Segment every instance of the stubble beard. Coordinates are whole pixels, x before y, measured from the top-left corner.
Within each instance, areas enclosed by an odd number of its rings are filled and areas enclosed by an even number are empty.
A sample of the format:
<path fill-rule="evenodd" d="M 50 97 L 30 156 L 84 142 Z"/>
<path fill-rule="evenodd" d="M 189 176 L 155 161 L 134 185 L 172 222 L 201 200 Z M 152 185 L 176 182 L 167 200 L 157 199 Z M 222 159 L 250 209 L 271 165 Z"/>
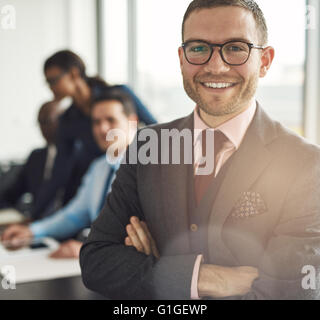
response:
<path fill-rule="evenodd" d="M 223 101 L 218 98 L 214 100 L 208 101 L 199 93 L 199 89 L 195 88 L 192 84 L 196 83 L 195 82 L 188 80 L 184 77 L 183 78 L 184 89 L 189 97 L 196 103 L 199 108 L 209 115 L 219 117 L 237 113 L 240 110 L 248 106 L 255 94 L 258 86 L 259 75 L 254 73 L 245 85 L 244 80 L 236 86 L 241 86 L 237 93 L 235 94 L 226 101 Z M 198 82 L 196 82 L 198 87 L 202 85 Z"/>

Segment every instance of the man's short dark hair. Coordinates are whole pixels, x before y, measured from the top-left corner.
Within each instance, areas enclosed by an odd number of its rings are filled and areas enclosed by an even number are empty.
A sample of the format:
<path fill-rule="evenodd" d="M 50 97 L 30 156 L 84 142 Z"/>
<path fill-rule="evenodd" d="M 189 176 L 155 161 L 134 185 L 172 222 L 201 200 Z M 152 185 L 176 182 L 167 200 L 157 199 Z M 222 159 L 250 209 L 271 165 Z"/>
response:
<path fill-rule="evenodd" d="M 182 28 L 182 38 L 184 42 L 184 30 L 185 22 L 192 12 L 202 9 L 208 9 L 217 7 L 230 6 L 234 6 L 243 8 L 248 10 L 252 13 L 256 23 L 259 33 L 261 43 L 258 45 L 266 45 L 268 41 L 268 30 L 266 22 L 264 15 L 262 11 L 258 5 L 254 0 L 193 0 L 189 5 L 183 19 Z"/>
<path fill-rule="evenodd" d="M 103 101 L 109 101 L 114 100 L 119 102 L 122 104 L 124 113 L 128 118 L 130 115 L 134 115 L 136 114 L 136 110 L 134 102 L 131 96 L 123 90 L 119 88 L 114 88 L 106 87 L 104 91 L 94 98 L 91 104 L 91 109 L 93 109 L 96 104 Z"/>

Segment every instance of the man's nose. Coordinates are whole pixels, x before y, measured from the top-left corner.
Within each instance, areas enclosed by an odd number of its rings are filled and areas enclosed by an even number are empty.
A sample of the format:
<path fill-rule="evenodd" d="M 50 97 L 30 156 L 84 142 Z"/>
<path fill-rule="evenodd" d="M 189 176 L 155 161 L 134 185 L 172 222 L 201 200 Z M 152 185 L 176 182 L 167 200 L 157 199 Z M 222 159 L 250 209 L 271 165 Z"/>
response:
<path fill-rule="evenodd" d="M 100 128 L 103 133 L 107 134 L 111 127 L 110 126 L 107 122 L 104 122 L 103 125 L 102 123 Z"/>
<path fill-rule="evenodd" d="M 209 72 L 213 74 L 219 74 L 228 72 L 230 70 L 230 66 L 223 61 L 220 51 L 221 49 L 217 47 L 215 47 L 214 46 L 212 55 L 210 59 L 204 66 L 206 72 Z"/>

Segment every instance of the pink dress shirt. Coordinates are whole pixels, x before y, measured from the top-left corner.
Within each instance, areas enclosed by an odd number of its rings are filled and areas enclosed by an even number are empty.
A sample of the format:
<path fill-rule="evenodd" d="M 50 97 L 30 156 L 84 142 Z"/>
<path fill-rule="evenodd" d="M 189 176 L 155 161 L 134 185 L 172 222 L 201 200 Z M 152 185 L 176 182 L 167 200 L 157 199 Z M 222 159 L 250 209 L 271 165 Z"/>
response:
<path fill-rule="evenodd" d="M 220 130 L 227 137 L 228 141 L 225 142 L 221 150 L 216 157 L 216 175 L 227 160 L 239 147 L 254 116 L 256 109 L 256 103 L 254 100 L 248 109 L 240 114 L 224 123 L 215 129 L 213 130 Z M 203 122 L 198 113 L 198 109 L 196 106 L 194 113 L 194 128 L 199 130 L 194 130 L 194 149 L 195 169 L 197 166 L 197 159 L 201 159 L 201 140 L 199 139 L 202 131 L 210 128 Z M 195 261 L 191 283 L 191 299 L 200 299 L 198 293 L 198 279 L 201 262 L 203 261 L 203 257 L 201 253 Z"/>

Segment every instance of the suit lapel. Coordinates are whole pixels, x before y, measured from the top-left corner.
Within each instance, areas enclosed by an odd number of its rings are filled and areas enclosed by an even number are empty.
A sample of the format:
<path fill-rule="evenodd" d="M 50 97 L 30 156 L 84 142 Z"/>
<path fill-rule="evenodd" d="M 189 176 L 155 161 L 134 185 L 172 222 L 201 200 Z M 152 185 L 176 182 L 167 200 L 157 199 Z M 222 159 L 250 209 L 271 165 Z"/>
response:
<path fill-rule="evenodd" d="M 232 163 L 227 173 L 218 193 L 209 219 L 208 230 L 208 244 L 210 259 L 212 261 L 217 261 L 226 265 L 232 265 L 234 258 L 231 253 L 222 241 L 222 231 L 224 223 L 229 215 L 236 202 L 239 198 L 242 192 L 250 190 L 251 187 L 271 161 L 273 156 L 266 147 L 267 143 L 274 139 L 276 135 L 276 131 L 274 127 L 274 122 L 268 118 L 258 104 L 256 113 L 240 147 L 233 156 Z"/>
<path fill-rule="evenodd" d="M 180 146 L 180 160 L 182 164 L 174 165 L 161 165 L 161 189 L 163 214 L 165 225 L 165 230 L 169 233 L 167 234 L 168 244 L 170 241 L 170 248 L 172 248 L 173 252 L 187 253 L 189 252 L 188 221 L 188 186 L 187 182 L 188 176 L 188 170 L 192 170 L 192 164 L 183 164 L 183 154 L 184 149 Z M 191 115 L 181 120 L 174 128 L 180 131 L 184 129 L 193 129 L 193 112 Z"/>

